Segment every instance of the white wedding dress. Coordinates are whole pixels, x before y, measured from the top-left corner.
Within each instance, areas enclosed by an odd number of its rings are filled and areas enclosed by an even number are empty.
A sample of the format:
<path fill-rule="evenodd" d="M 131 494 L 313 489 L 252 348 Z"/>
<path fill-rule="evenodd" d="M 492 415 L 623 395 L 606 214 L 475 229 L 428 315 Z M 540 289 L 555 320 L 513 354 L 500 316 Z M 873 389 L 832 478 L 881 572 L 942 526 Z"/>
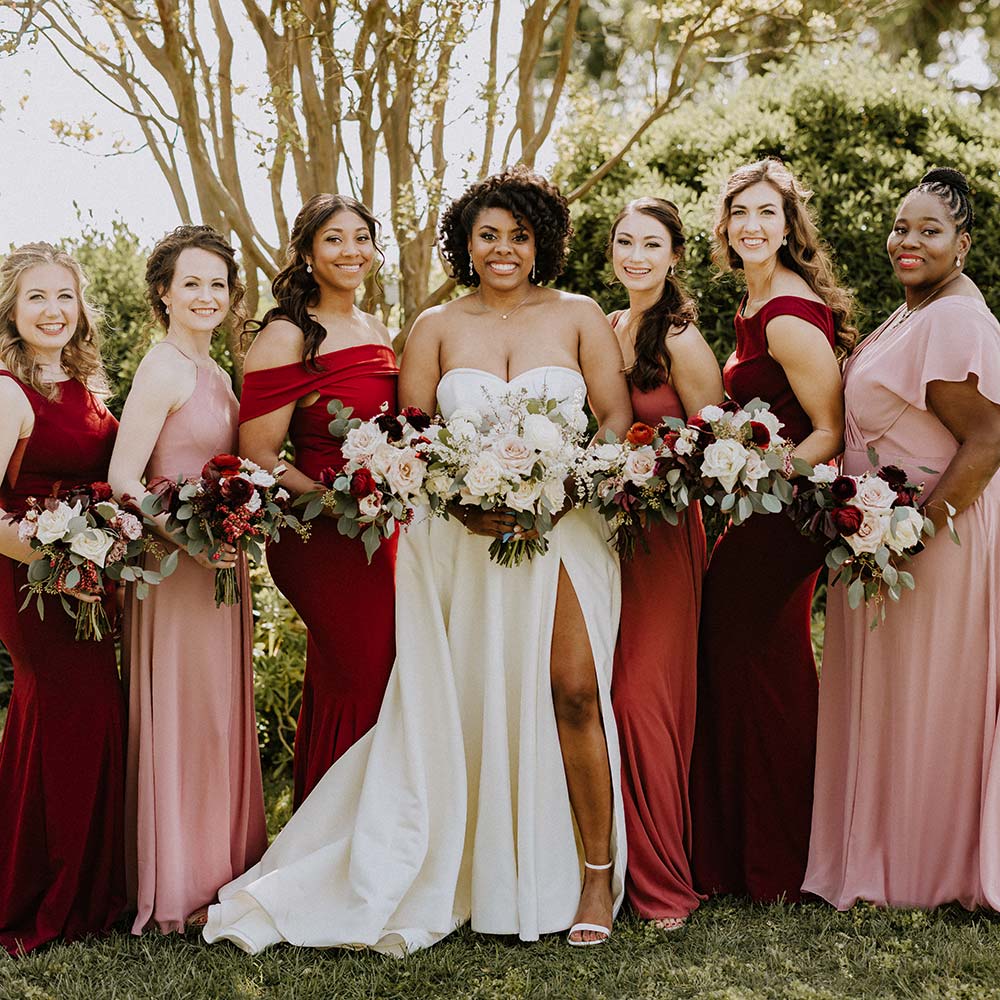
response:
<path fill-rule="evenodd" d="M 616 913 L 622 898 L 626 857 L 618 743 L 610 701 L 611 670 L 619 618 L 620 584 L 617 560 L 606 541 L 603 521 L 592 510 L 571 511 L 552 529 L 549 552 L 509 569 L 488 560 L 489 538 L 471 535 L 456 520 L 422 519 L 401 536 L 397 561 L 396 660 L 376 727 L 332 766 L 255 867 L 221 889 L 203 933 L 208 942 L 227 938 L 252 954 L 280 941 L 315 947 L 365 946 L 397 956 L 432 945 L 471 918 L 473 930 L 491 934 L 516 934 L 526 941 L 570 927 L 582 887 L 581 851 L 571 811 L 552 704 L 549 667 L 551 638 L 560 562 L 566 567 L 584 616 L 595 660 L 613 785 L 613 886 Z M 462 407 L 487 413 L 490 398 L 512 387 L 578 404 L 585 387 L 578 371 L 550 366 L 527 371 L 511 382 L 475 369 L 451 369 L 438 384 L 438 404 L 446 418 Z"/>

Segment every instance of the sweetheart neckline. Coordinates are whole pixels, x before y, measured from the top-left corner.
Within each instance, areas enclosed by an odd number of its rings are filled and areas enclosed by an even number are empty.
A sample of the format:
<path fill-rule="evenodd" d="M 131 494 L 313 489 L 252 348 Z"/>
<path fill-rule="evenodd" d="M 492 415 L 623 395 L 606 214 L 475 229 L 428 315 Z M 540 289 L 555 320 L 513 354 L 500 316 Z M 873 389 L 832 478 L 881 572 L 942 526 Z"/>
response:
<path fill-rule="evenodd" d="M 569 372 L 579 377 L 581 381 L 585 381 L 582 373 L 575 369 L 560 365 L 539 365 L 526 370 L 509 379 L 505 379 L 495 373 L 486 370 L 473 367 L 460 366 L 449 369 L 440 376 L 439 383 L 448 375 L 455 372 L 471 372 L 488 376 L 506 385 L 510 385 L 527 375 L 543 370 L 554 369 Z"/>

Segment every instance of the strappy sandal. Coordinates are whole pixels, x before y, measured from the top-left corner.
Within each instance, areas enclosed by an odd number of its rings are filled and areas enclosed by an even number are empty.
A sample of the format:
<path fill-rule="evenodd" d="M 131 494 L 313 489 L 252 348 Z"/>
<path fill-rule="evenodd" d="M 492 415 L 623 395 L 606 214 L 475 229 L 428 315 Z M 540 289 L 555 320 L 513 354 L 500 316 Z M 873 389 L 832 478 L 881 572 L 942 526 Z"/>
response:
<path fill-rule="evenodd" d="M 567 935 L 567 944 L 574 947 L 582 947 L 604 945 L 610 939 L 612 931 L 610 927 L 587 922 L 580 922 L 572 925 Z M 573 940 L 574 932 L 593 931 L 604 935 L 604 937 L 593 940 Z M 614 865 L 614 861 L 601 865 L 595 865 L 584 861 L 585 868 L 596 871 L 603 871 L 611 869 Z"/>

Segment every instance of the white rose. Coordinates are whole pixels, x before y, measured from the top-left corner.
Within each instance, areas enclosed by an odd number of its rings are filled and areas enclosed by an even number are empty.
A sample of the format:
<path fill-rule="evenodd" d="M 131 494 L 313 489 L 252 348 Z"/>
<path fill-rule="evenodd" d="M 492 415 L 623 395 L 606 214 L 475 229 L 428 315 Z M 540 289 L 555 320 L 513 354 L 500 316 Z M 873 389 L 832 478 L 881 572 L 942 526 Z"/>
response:
<path fill-rule="evenodd" d="M 450 491 L 453 481 L 451 475 L 443 471 L 439 470 L 425 479 L 424 486 L 429 495 L 436 496 L 444 496 Z"/>
<path fill-rule="evenodd" d="M 246 507 L 249 512 L 253 513 L 260 509 L 262 502 L 259 493 L 254 491 L 247 502 Z"/>
<path fill-rule="evenodd" d="M 824 464 L 815 467 L 812 476 L 808 477 L 810 482 L 817 484 L 828 484 L 834 481 L 839 475 L 836 467 Z"/>
<path fill-rule="evenodd" d="M 687 435 L 682 431 L 680 436 L 674 444 L 672 449 L 674 454 L 682 456 L 692 454 L 694 450 L 694 443 L 691 437 Z"/>
<path fill-rule="evenodd" d="M 581 435 L 586 432 L 588 425 L 588 418 L 585 412 L 578 406 L 571 407 L 566 415 L 569 425 L 577 434 Z"/>
<path fill-rule="evenodd" d="M 346 460 L 365 462 L 373 453 L 378 446 L 386 443 L 386 435 L 373 424 L 364 422 L 362 425 L 347 432 L 342 447 L 342 453 Z"/>
<path fill-rule="evenodd" d="M 532 509 L 542 494 L 542 483 L 535 481 L 525 480 L 508 490 L 503 501 L 510 509 L 526 511 Z"/>
<path fill-rule="evenodd" d="M 524 418 L 523 431 L 523 437 L 528 446 L 542 453 L 556 451 L 562 446 L 562 435 L 558 426 L 551 421 L 548 417 L 541 414 L 529 414 Z"/>
<path fill-rule="evenodd" d="M 749 453 L 743 446 L 733 439 L 724 439 L 709 444 L 705 449 L 701 472 L 705 476 L 717 479 L 727 492 L 732 492 L 738 480 L 739 473 L 746 463 Z"/>
<path fill-rule="evenodd" d="M 897 508 L 905 511 L 906 516 L 894 521 L 890 515 L 890 527 L 888 536 L 885 541 L 888 547 L 894 552 L 898 554 L 916 545 L 920 540 L 923 529 L 923 516 L 915 508 Z"/>
<path fill-rule="evenodd" d="M 697 414 L 710 423 L 721 420 L 725 414 L 721 407 L 714 405 L 709 405 L 701 409 Z"/>
<path fill-rule="evenodd" d="M 72 507 L 61 501 L 55 510 L 46 509 L 39 514 L 37 522 L 36 538 L 43 544 L 48 544 L 62 539 L 68 528 L 70 520 L 80 514 L 81 507 L 79 502 Z"/>
<path fill-rule="evenodd" d="M 89 529 L 75 536 L 70 543 L 70 550 L 75 553 L 103 568 L 106 555 L 115 539 L 100 529 Z"/>
<path fill-rule="evenodd" d="M 756 451 L 750 450 L 747 459 L 743 472 L 743 478 L 747 485 L 752 490 L 757 490 L 759 481 L 768 479 L 770 471 L 766 463 L 763 459 Z"/>
<path fill-rule="evenodd" d="M 741 409 L 733 413 L 726 413 L 724 417 L 724 421 L 734 428 L 739 428 L 746 424 L 752 419 L 750 414 L 746 411 Z"/>
<path fill-rule="evenodd" d="M 359 515 L 373 518 L 377 516 L 381 510 L 382 504 L 380 495 L 376 492 L 363 497 L 358 500 Z"/>
<path fill-rule="evenodd" d="M 275 498 L 278 502 L 282 502 L 286 501 L 291 497 L 288 491 L 280 487 L 275 494 Z"/>
<path fill-rule="evenodd" d="M 590 453 L 596 461 L 605 467 L 610 467 L 618 462 L 622 453 L 621 445 L 607 442 L 595 446 L 590 449 Z"/>
<path fill-rule="evenodd" d="M 256 486 L 266 488 L 273 486 L 276 482 L 275 477 L 270 473 L 262 469 L 253 472 L 249 480 Z"/>
<path fill-rule="evenodd" d="M 398 463 L 400 453 L 398 449 L 385 441 L 376 446 L 365 463 L 375 475 L 385 480 Z"/>
<path fill-rule="evenodd" d="M 36 536 L 37 523 L 35 520 L 23 519 L 18 523 L 18 537 L 21 542 L 27 542 Z"/>
<path fill-rule="evenodd" d="M 620 488 L 620 483 L 615 479 L 610 477 L 601 481 L 598 486 L 596 492 L 599 499 L 603 502 L 608 501 Z"/>
<path fill-rule="evenodd" d="M 481 424 L 482 416 L 477 410 L 471 407 L 458 407 L 451 415 L 446 422 L 450 425 L 452 420 L 463 420 L 470 423 L 478 430 Z"/>
<path fill-rule="evenodd" d="M 863 520 L 858 530 L 854 534 L 843 536 L 855 554 L 873 553 L 882 545 L 888 530 L 890 515 L 886 513 L 862 509 Z"/>
<path fill-rule="evenodd" d="M 551 510 L 556 511 L 561 510 L 565 503 L 566 497 L 565 486 L 563 481 L 559 479 L 553 479 L 545 482 L 542 488 L 542 494 L 548 502 Z"/>
<path fill-rule="evenodd" d="M 858 483 L 857 493 L 848 503 L 865 510 L 884 512 L 890 509 L 897 496 L 888 483 L 877 475 L 865 474 Z"/>
<path fill-rule="evenodd" d="M 386 473 L 386 480 L 393 493 L 403 498 L 410 497 L 419 491 L 423 483 L 426 472 L 426 463 L 419 459 L 411 450 L 398 452 L 397 460 L 391 469 Z"/>
<path fill-rule="evenodd" d="M 474 459 L 465 476 L 465 488 L 471 496 L 478 497 L 489 496 L 497 491 L 503 478 L 505 470 L 496 456 L 489 452 L 484 452 Z"/>
<path fill-rule="evenodd" d="M 784 425 L 770 410 L 760 409 L 750 415 L 750 419 L 765 426 L 770 433 L 772 439 L 776 436 Z"/>
<path fill-rule="evenodd" d="M 127 512 L 122 512 L 116 518 L 116 525 L 126 539 L 133 541 L 141 537 L 143 528 L 140 520 L 133 515 Z"/>
<path fill-rule="evenodd" d="M 513 434 L 505 434 L 493 443 L 492 450 L 506 470 L 520 476 L 529 475 L 536 461 L 536 457 L 523 438 Z"/>
<path fill-rule="evenodd" d="M 470 441 L 476 438 L 478 432 L 476 426 L 470 421 L 462 417 L 458 417 L 448 421 L 447 428 L 452 438 L 457 441 Z"/>
<path fill-rule="evenodd" d="M 641 485 L 648 481 L 653 476 L 656 462 L 656 453 L 651 447 L 642 447 L 629 452 L 624 463 L 623 475 L 624 479 L 637 485 Z"/>

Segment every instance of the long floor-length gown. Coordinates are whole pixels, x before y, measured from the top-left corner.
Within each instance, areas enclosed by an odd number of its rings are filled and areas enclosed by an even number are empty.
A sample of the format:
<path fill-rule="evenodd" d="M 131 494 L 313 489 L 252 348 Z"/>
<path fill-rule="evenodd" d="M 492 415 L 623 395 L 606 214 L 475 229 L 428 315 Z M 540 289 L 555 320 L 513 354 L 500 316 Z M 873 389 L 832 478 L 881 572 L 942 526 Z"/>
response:
<path fill-rule="evenodd" d="M 842 585 L 831 589 L 828 601 L 819 713 L 818 752 L 810 853 L 804 888 L 844 910 L 859 899 L 900 907 L 931 907 L 955 900 L 968 909 L 983 905 L 1000 911 L 1000 475 L 994 475 L 981 497 L 954 520 L 962 545 L 954 545 L 943 531 L 906 566 L 917 587 L 889 605 L 885 622 L 870 630 L 871 608 L 849 609 Z M 929 407 L 926 391 L 930 381 L 961 382 L 973 373 L 981 395 L 1000 405 L 1000 326 L 981 300 L 951 295 L 928 304 L 906 322 L 865 342 L 845 370 L 846 434 L 844 472 L 855 475 L 871 469 L 866 449 L 875 447 L 881 463 L 901 467 L 929 493 L 958 450 L 958 443 Z"/>
<path fill-rule="evenodd" d="M 214 574 L 183 554 L 174 572 L 139 602 L 130 594 L 126 621 L 127 679 L 129 708 L 126 857 L 130 899 L 137 911 L 132 932 L 138 934 L 153 922 L 164 932 L 183 930 L 186 917 L 215 898 L 218 888 L 259 859 L 267 845 L 262 783 L 254 712 L 250 583 L 244 559 L 239 566 L 241 599 L 236 605 L 215 607 Z M 156 478 L 198 477 L 205 462 L 218 453 L 235 453 L 238 404 L 222 369 L 199 367 L 193 395 L 166 419 L 145 471 L 147 484 Z"/>
<path fill-rule="evenodd" d="M 695 884 L 704 891 L 746 894 L 757 900 L 799 900 L 808 849 L 815 751 L 818 680 L 811 642 L 811 601 L 824 554 L 821 547 L 802 536 L 788 516 L 756 514 L 737 527 L 730 526 L 715 545 L 704 584 L 701 627 L 697 721 L 691 775 Z M 723 369 L 727 393 L 742 405 L 759 396 L 785 425 L 783 435 L 798 443 L 811 433 L 811 422 L 797 400 L 780 365 L 768 355 L 765 325 L 778 315 L 794 315 L 820 328 L 832 344 L 835 336 L 832 314 L 824 304 L 788 295 L 772 298 L 751 318 L 736 314 L 736 351 Z"/>
<path fill-rule="evenodd" d="M 706 540 L 699 506 L 695 503 L 676 527 L 662 522 L 649 523 L 632 559 L 621 564 L 622 592 L 621 624 L 615 658 L 612 698 L 620 740 L 623 770 L 622 781 L 628 849 L 626 895 L 635 912 L 647 919 L 687 917 L 699 905 L 700 897 L 693 887 L 690 865 L 691 831 L 688 778 L 694 734 L 696 706 L 698 629 L 702 585 L 706 560 Z M 682 403 L 670 383 L 646 391 L 630 388 L 634 417 L 655 427 L 664 416 L 685 417 Z"/>
<path fill-rule="evenodd" d="M 570 926 L 582 887 L 581 851 L 575 832 L 553 708 L 549 666 L 559 567 L 564 565 L 580 602 L 594 656 L 614 792 L 613 883 L 616 911 L 621 899 L 626 858 L 617 742 L 609 691 L 619 612 L 619 571 L 599 518 L 591 511 L 572 511 L 551 531 L 549 552 L 509 569 L 488 560 L 489 538 L 470 534 L 456 520 L 422 520 L 401 536 L 397 567 L 396 660 L 376 727 L 333 765 L 256 866 L 220 892 L 221 904 L 210 908 L 206 940 L 230 939 L 251 953 L 282 940 L 312 946 L 364 945 L 396 955 L 429 946 L 471 918 L 474 931 L 518 935 L 526 941 Z M 486 413 L 490 398 L 514 387 L 581 405 L 585 386 L 579 372 L 556 366 L 534 368 L 508 383 L 489 373 L 466 368 L 447 371 L 438 385 L 438 404 L 445 417 L 466 406 Z"/>
<path fill-rule="evenodd" d="M 303 692 L 294 752 L 294 804 L 297 808 L 334 762 L 375 724 L 395 654 L 394 615 L 394 584 L 397 538 L 384 539 L 369 564 L 360 541 L 341 535 L 334 520 L 323 517 L 312 520 L 308 542 L 290 531 L 268 547 L 267 561 L 273 580 L 304 621 L 309 635 Z M 398 371 L 393 351 L 385 345 L 363 344 L 322 354 L 316 358 L 317 371 L 296 363 L 246 374 L 240 406 L 240 422 L 246 422 L 318 391 L 318 398 L 308 406 L 295 409 L 289 429 L 296 467 L 315 480 L 326 467 L 341 468 L 343 463 L 339 442 L 330 435 L 328 404 L 334 398 L 353 408 L 352 416 L 365 420 L 377 415 L 383 405 L 395 414 Z M 347 623 L 364 623 L 364 627 L 344 628 Z"/>
<path fill-rule="evenodd" d="M 10 653 L 14 670 L 14 685 L 0 749 L 0 945 L 13 955 L 58 938 L 69 940 L 108 929 L 124 911 L 123 814 L 125 719 L 113 639 L 109 636 L 100 642 L 75 640 L 75 625 L 54 597 L 45 597 L 45 618 L 40 621 L 33 603 L 20 614 L 27 567 L 0 555 L 0 638 Z M 22 512 L 28 496 L 47 497 L 57 481 L 66 487 L 106 479 L 117 426 L 116 418 L 78 382 L 72 380 L 60 383 L 58 399 L 50 400 L 18 381 L 34 411 L 34 431 L 17 446 L 0 490 L 0 504 L 5 512 Z"/>

